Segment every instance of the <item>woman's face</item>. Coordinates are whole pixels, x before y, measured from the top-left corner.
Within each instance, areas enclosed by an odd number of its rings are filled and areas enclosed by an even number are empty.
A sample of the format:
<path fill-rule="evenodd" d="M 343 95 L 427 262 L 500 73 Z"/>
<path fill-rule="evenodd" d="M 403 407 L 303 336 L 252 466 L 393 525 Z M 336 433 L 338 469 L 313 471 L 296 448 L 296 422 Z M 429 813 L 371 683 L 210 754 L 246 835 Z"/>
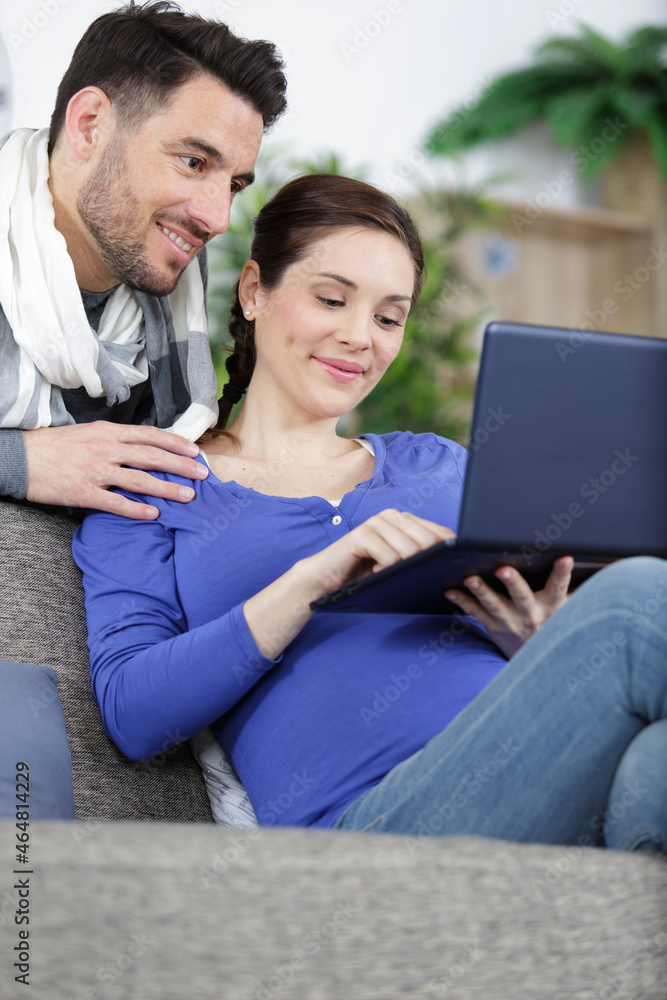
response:
<path fill-rule="evenodd" d="M 287 394 L 293 405 L 323 416 L 338 416 L 350 411 L 372 390 L 399 351 L 413 291 L 415 277 L 412 256 L 397 237 L 373 229 L 344 228 L 314 244 L 306 257 L 288 268 L 279 286 L 272 290 L 263 290 L 259 281 L 259 269 L 254 261 L 246 264 L 240 286 L 241 304 L 254 315 L 257 361 L 251 385 L 262 386 L 262 394 L 275 392 L 283 403 Z"/>

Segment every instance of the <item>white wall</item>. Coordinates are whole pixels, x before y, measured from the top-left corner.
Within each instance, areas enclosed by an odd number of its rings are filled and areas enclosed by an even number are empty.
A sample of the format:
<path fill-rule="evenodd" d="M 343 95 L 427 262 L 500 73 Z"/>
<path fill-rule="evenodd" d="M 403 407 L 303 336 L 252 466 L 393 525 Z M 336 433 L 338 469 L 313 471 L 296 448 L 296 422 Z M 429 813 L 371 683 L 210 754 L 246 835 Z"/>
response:
<path fill-rule="evenodd" d="M 332 149 L 341 154 L 347 167 L 368 166 L 370 179 L 401 194 L 406 188 L 399 176 L 407 173 L 409 182 L 443 179 L 450 171 L 442 164 L 426 167 L 420 162 L 419 148 L 431 125 L 449 109 L 475 95 L 492 76 L 522 64 L 540 42 L 555 34 L 574 31 L 578 18 L 617 39 L 641 24 L 665 22 L 666 0 L 534 0 L 467 0 L 336 0 L 336 4 L 293 0 L 182 0 L 183 9 L 222 18 L 247 37 L 272 39 L 284 54 L 289 82 L 290 113 L 266 143 L 287 143 L 297 155 L 311 155 Z M 5 127 L 47 125 L 57 85 L 80 35 L 96 16 L 118 6 L 111 0 L 4 0 L 0 8 L 0 30 L 10 63 L 13 91 L 11 116 Z M 467 156 L 465 174 L 472 181 L 500 169 L 517 169 L 524 175 L 507 190 L 514 195 L 533 195 L 569 161 L 565 152 L 554 150 L 546 134 L 539 130 L 520 140 Z M 563 203 L 591 199 L 575 184 L 563 192 Z"/>

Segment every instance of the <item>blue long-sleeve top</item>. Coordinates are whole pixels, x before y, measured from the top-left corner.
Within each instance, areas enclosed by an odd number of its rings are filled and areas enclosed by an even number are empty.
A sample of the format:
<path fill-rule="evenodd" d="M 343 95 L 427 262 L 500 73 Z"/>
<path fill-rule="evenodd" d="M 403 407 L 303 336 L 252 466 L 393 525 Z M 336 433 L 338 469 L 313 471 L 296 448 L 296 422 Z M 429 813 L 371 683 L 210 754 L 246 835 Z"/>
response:
<path fill-rule="evenodd" d="M 388 506 L 407 511 L 456 529 L 466 454 L 460 446 L 435 435 L 397 432 L 385 436 L 365 435 L 376 453 L 373 475 L 344 496 L 337 509 L 321 497 L 289 498 L 269 496 L 210 475 L 199 483 L 164 474 L 171 481 L 194 486 L 197 496 L 188 504 L 145 498 L 161 510 L 157 522 L 136 521 L 100 512 L 91 513 L 76 532 L 72 552 L 84 575 L 92 683 L 108 734 L 126 755 L 138 760 L 161 751 L 210 725 L 232 758 L 261 824 L 331 826 L 347 805 L 441 731 L 501 669 L 506 660 L 471 617 L 317 612 L 276 661 L 261 654 L 244 619 L 243 603 L 293 566 Z"/>

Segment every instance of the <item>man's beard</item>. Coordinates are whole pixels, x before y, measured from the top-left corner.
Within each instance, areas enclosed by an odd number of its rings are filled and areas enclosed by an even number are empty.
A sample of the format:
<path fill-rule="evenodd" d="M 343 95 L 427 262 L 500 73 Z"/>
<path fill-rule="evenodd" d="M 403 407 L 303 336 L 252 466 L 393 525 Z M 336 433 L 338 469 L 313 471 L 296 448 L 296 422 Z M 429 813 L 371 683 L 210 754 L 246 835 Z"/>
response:
<path fill-rule="evenodd" d="M 151 264 L 146 253 L 146 233 L 142 235 L 137 230 L 138 199 L 136 193 L 123 185 L 126 164 L 122 142 L 117 138 L 112 140 L 101 162 L 81 190 L 77 200 L 77 207 L 81 218 L 94 239 L 99 253 L 107 269 L 119 282 L 146 293 L 158 296 L 168 295 L 174 290 L 185 266 L 175 259 L 167 265 L 171 275 Z"/>

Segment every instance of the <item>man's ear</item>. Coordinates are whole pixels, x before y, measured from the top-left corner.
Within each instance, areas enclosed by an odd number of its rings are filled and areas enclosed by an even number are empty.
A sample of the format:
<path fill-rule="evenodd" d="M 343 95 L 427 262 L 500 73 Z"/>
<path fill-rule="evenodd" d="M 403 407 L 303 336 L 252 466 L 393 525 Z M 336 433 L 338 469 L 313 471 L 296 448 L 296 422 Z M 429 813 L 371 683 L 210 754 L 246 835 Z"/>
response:
<path fill-rule="evenodd" d="M 251 312 L 251 318 L 255 317 L 259 308 L 261 303 L 260 272 L 259 265 L 252 259 L 245 262 L 239 281 L 239 301 L 245 313 Z"/>
<path fill-rule="evenodd" d="M 78 159 L 87 161 L 91 159 L 101 140 L 111 133 L 115 116 L 111 101 L 101 89 L 91 86 L 78 91 L 70 100 L 67 107 L 65 122 L 65 133 L 68 144 L 74 156 Z"/>

